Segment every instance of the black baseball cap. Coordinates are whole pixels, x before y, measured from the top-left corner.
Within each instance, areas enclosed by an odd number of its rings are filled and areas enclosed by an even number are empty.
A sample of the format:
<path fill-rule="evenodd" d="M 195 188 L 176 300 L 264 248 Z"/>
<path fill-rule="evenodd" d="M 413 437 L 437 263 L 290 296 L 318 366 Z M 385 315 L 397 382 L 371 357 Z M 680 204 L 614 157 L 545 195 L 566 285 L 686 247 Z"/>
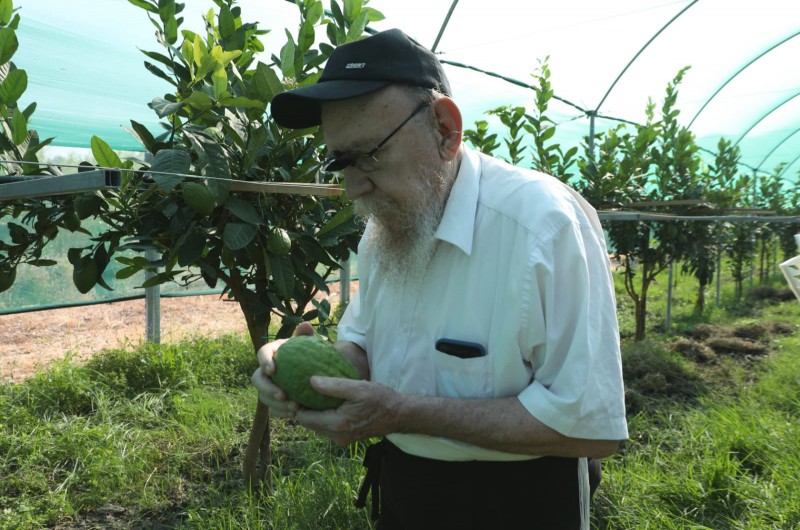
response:
<path fill-rule="evenodd" d="M 447 78 L 440 62 L 432 52 L 398 29 L 393 29 L 377 33 L 369 37 L 339 46 L 331 54 L 320 78 L 316 84 L 280 93 L 273 98 L 271 105 L 271 114 L 279 125 L 289 128 L 305 128 L 320 124 L 321 102 L 342 100 L 365 95 L 392 84 L 396 84 L 435 89 L 448 96 L 452 95 Z"/>

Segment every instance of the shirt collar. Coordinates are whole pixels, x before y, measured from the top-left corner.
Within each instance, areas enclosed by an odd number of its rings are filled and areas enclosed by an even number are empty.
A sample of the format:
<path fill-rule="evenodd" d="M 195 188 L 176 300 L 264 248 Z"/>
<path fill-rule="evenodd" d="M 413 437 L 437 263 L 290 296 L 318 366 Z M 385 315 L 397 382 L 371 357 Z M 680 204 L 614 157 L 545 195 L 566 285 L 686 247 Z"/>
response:
<path fill-rule="evenodd" d="M 436 238 L 450 243 L 458 247 L 467 255 L 471 254 L 480 183 L 481 163 L 479 155 L 465 146 L 458 174 L 452 186 L 446 206 L 440 223 L 435 233 Z"/>

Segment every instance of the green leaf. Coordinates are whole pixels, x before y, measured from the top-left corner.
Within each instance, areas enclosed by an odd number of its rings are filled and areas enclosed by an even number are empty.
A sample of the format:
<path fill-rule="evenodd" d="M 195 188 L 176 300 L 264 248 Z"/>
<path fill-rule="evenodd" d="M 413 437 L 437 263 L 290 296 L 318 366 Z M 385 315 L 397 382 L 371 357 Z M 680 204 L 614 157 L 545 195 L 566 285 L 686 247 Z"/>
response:
<path fill-rule="evenodd" d="M 216 68 L 212 74 L 212 83 L 214 90 L 215 98 L 218 99 L 222 98 L 227 91 L 228 85 L 228 79 L 226 71 L 224 68 Z"/>
<path fill-rule="evenodd" d="M 230 179 L 231 175 L 229 161 L 223 148 L 219 143 L 211 140 L 201 142 L 203 149 L 208 159 L 208 165 L 205 169 L 205 175 L 220 179 Z"/>
<path fill-rule="evenodd" d="M 191 158 L 188 152 L 171 149 L 165 149 L 160 151 L 155 155 L 153 163 L 149 169 L 154 172 L 173 173 L 187 174 L 190 170 Z M 156 185 L 159 189 L 169 190 L 173 188 L 182 181 L 184 177 L 173 175 L 166 175 L 151 173 Z"/>
<path fill-rule="evenodd" d="M 133 120 L 130 120 L 136 138 L 145 148 L 148 151 L 152 154 L 156 152 L 156 141 L 151 132 L 143 125 Z"/>
<path fill-rule="evenodd" d="M 199 91 L 193 91 L 184 101 L 192 107 L 202 111 L 207 110 L 213 107 L 214 103 L 210 96 L 203 92 Z"/>
<path fill-rule="evenodd" d="M 15 31 L 7 28 L 0 28 L 0 64 L 4 64 L 10 61 L 17 49 L 19 44 Z"/>
<path fill-rule="evenodd" d="M 225 207 L 239 219 L 250 224 L 259 225 L 264 225 L 263 220 L 257 209 L 250 203 L 240 199 L 232 198 L 225 203 Z"/>
<path fill-rule="evenodd" d="M 281 49 L 280 55 L 281 65 L 281 70 L 284 76 L 290 78 L 295 78 L 296 74 L 294 64 L 296 47 L 292 36 L 287 30 L 286 32 L 288 39 L 286 43 Z"/>
<path fill-rule="evenodd" d="M 275 95 L 284 91 L 284 87 L 274 70 L 260 61 L 256 66 L 256 70 L 252 80 L 252 85 L 258 98 L 270 103 Z"/>
<path fill-rule="evenodd" d="M 13 14 L 13 5 L 12 0 L 0 0 L 0 25 L 4 26 L 8 24 Z"/>
<path fill-rule="evenodd" d="M 27 88 L 28 80 L 25 70 L 16 69 L 10 71 L 5 79 L 0 86 L 0 101 L 8 106 L 14 105 Z"/>
<path fill-rule="evenodd" d="M 145 61 L 144 64 L 146 69 L 156 76 L 166 81 L 173 86 L 177 86 L 176 80 L 174 80 L 162 70 L 156 66 L 152 63 Z"/>
<path fill-rule="evenodd" d="M 122 280 L 129 278 L 134 275 L 142 269 L 137 267 L 129 266 L 130 267 L 125 267 L 118 270 L 115 275 L 115 279 Z"/>
<path fill-rule="evenodd" d="M 344 19 L 341 8 L 336 0 L 331 0 L 331 12 L 336 23 L 341 29 L 345 26 Z"/>
<path fill-rule="evenodd" d="M 173 45 L 177 40 L 178 21 L 173 16 L 164 22 L 165 37 L 168 44 Z"/>
<path fill-rule="evenodd" d="M 158 8 L 154 5 L 150 3 L 145 0 L 128 0 L 131 4 L 140 8 L 144 9 L 149 12 L 156 14 L 158 14 Z"/>
<path fill-rule="evenodd" d="M 368 14 L 369 22 L 376 22 L 381 21 L 385 19 L 383 13 L 371 7 L 364 8 Z"/>
<path fill-rule="evenodd" d="M 135 266 L 141 269 L 146 266 L 148 262 L 147 258 L 140 256 L 126 257 L 128 256 L 118 256 L 114 258 L 119 263 L 130 266 Z"/>
<path fill-rule="evenodd" d="M 233 33 L 230 38 L 228 38 L 225 44 L 225 50 L 241 50 L 245 48 L 245 43 L 248 37 L 249 30 L 245 25 L 236 29 Z M 254 44 L 253 48 L 258 48 Z"/>
<path fill-rule="evenodd" d="M 22 111 L 26 118 L 27 118 L 29 121 L 37 106 L 38 105 L 34 102 L 29 105 L 23 110 Z"/>
<path fill-rule="evenodd" d="M 369 13 L 365 11 L 359 13 L 355 18 L 352 23 L 347 33 L 348 42 L 349 41 L 355 40 L 362 35 L 364 31 L 369 20 Z"/>
<path fill-rule="evenodd" d="M 344 11 L 345 19 L 351 22 L 351 27 L 355 20 L 361 13 L 362 4 L 362 0 L 344 0 Z"/>
<path fill-rule="evenodd" d="M 344 35 L 341 29 L 337 26 L 333 24 L 327 24 L 327 28 L 326 30 L 327 36 L 331 43 L 337 46 L 344 41 Z"/>
<path fill-rule="evenodd" d="M 343 223 L 351 219 L 354 214 L 352 205 L 347 205 L 338 212 L 317 232 L 316 236 L 318 239 L 334 229 Z"/>
<path fill-rule="evenodd" d="M 160 118 L 164 118 L 173 114 L 179 110 L 184 106 L 184 102 L 171 102 L 160 97 L 156 97 L 147 105 L 155 111 Z"/>
<path fill-rule="evenodd" d="M 174 276 L 174 273 L 168 272 L 161 272 L 151 277 L 147 280 L 141 285 L 142 288 L 146 288 L 151 287 L 165 283 L 172 280 Z"/>
<path fill-rule="evenodd" d="M 119 168 L 122 166 L 122 162 L 118 155 L 114 151 L 109 144 L 97 136 L 92 136 L 91 141 L 91 147 L 92 153 L 100 167 Z"/>
<path fill-rule="evenodd" d="M 290 256 L 278 256 L 270 255 L 269 258 L 273 280 L 278 294 L 282 299 L 289 299 L 294 288 L 294 281 L 295 275 Z"/>
<path fill-rule="evenodd" d="M 225 246 L 232 250 L 239 250 L 247 246 L 254 238 L 257 232 L 257 226 L 252 224 L 234 222 L 230 222 L 225 225 L 223 235 L 223 239 Z"/>
<path fill-rule="evenodd" d="M 306 19 L 309 23 L 313 25 L 318 23 L 322 17 L 324 10 L 323 5 L 321 1 L 314 1 L 308 9 L 306 13 Z"/>
<path fill-rule="evenodd" d="M 184 60 L 187 65 L 191 66 L 194 61 L 194 52 L 193 48 L 192 41 L 186 38 L 185 38 L 181 45 L 181 56 Z"/>
<path fill-rule="evenodd" d="M 201 258 L 205 249 L 206 238 L 198 232 L 192 232 L 187 236 L 178 249 L 178 264 L 183 267 L 193 265 L 198 262 Z"/>
<path fill-rule="evenodd" d="M 217 204 L 224 204 L 228 199 L 230 188 L 230 180 L 219 179 L 215 178 L 209 178 L 206 182 L 209 189 Z"/>
<path fill-rule="evenodd" d="M 299 53 L 304 54 L 311 48 L 315 40 L 315 31 L 313 23 L 306 20 L 301 26 L 299 31 L 297 47 Z"/>
<path fill-rule="evenodd" d="M 548 128 L 544 130 L 541 134 L 541 140 L 544 141 L 549 140 L 554 135 L 556 131 L 556 127 L 548 127 Z"/>
<path fill-rule="evenodd" d="M 38 139 L 38 134 L 32 131 L 31 139 L 28 144 L 28 146 L 23 156 L 23 160 L 30 161 L 39 161 L 34 156 L 37 152 L 51 143 L 55 139 L 52 137 L 48 138 L 43 141 L 39 142 Z M 36 166 L 28 166 L 33 169 Z"/>
<path fill-rule="evenodd" d="M 57 265 L 58 262 L 56 260 L 46 259 L 34 259 L 26 263 L 29 265 L 40 267 L 51 266 Z"/>
<path fill-rule="evenodd" d="M 235 25 L 235 20 L 233 15 L 228 7 L 223 7 L 220 11 L 218 18 L 218 27 L 220 32 L 220 36 L 224 39 L 228 39 L 234 32 L 236 28 Z"/>
<path fill-rule="evenodd" d="M 174 68 L 175 64 L 174 60 L 162 54 L 155 52 L 144 50 L 140 50 L 143 54 L 152 59 L 170 68 Z"/>
<path fill-rule="evenodd" d="M 201 66 L 208 55 L 208 49 L 205 42 L 202 40 L 198 34 L 195 34 L 193 41 L 193 52 L 194 56 L 193 59 L 196 66 L 199 67 Z"/>
<path fill-rule="evenodd" d="M 253 108 L 261 109 L 265 108 L 265 103 L 259 100 L 242 97 L 227 97 L 222 99 L 218 102 L 221 106 L 228 107 Z"/>
<path fill-rule="evenodd" d="M 8 122 L 12 132 L 12 140 L 15 145 L 21 145 L 25 140 L 28 134 L 27 127 L 27 120 L 21 111 L 15 111 Z"/>

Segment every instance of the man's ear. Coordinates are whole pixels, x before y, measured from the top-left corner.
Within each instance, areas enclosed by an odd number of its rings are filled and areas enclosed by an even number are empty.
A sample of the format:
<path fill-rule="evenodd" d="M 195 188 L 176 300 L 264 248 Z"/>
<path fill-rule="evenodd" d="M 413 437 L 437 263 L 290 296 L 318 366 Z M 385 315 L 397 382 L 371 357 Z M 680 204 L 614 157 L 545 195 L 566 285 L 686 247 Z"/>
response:
<path fill-rule="evenodd" d="M 442 156 L 445 161 L 450 161 L 456 157 L 462 141 L 462 119 L 460 111 L 455 102 L 450 97 L 443 97 L 435 100 L 432 104 L 434 112 L 435 126 L 440 136 L 440 142 L 439 149 Z"/>

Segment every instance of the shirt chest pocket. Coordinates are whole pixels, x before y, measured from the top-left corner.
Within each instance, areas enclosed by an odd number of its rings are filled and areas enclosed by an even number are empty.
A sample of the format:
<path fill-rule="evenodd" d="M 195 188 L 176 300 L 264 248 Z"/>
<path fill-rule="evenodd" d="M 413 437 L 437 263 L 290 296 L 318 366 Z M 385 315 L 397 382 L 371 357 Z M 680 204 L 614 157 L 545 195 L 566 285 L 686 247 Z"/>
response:
<path fill-rule="evenodd" d="M 436 374 L 436 395 L 443 397 L 472 398 L 488 398 L 494 396 L 492 361 L 491 357 L 487 356 L 472 358 L 462 358 L 434 351 L 434 363 Z"/>

